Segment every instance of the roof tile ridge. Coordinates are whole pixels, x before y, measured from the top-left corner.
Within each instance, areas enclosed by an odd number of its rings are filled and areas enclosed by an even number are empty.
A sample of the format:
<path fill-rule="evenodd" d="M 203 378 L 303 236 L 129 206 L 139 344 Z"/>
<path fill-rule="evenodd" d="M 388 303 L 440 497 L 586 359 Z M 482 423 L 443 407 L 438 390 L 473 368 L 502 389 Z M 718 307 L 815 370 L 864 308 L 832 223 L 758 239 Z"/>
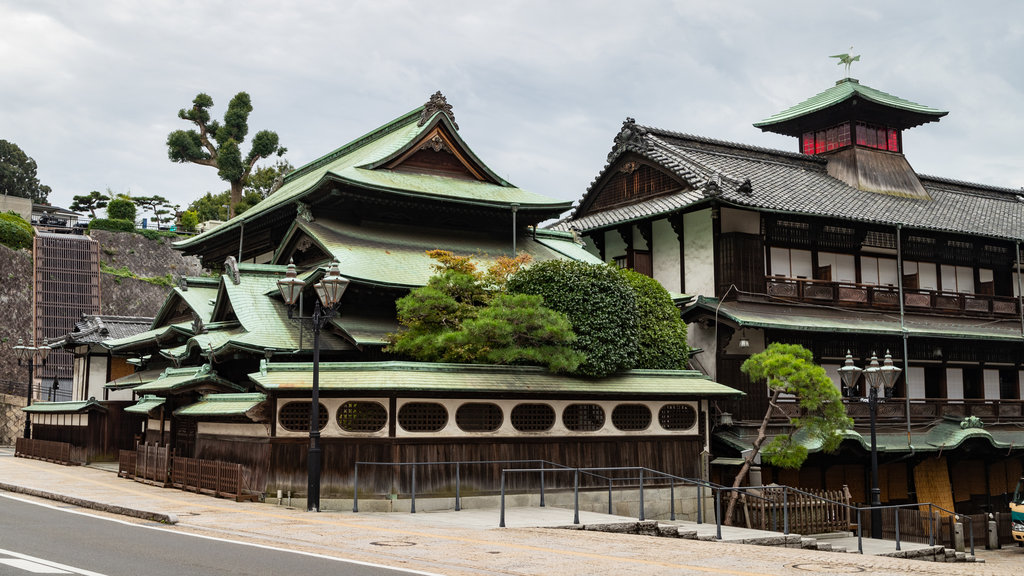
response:
<path fill-rule="evenodd" d="M 951 178 L 924 174 L 918 174 L 918 179 L 925 180 L 938 184 L 950 184 L 991 191 L 998 192 L 1020 196 L 1024 196 L 1024 188 L 1012 188 L 973 182 Z"/>
<path fill-rule="evenodd" d="M 421 106 L 345 144 L 331 152 L 296 169 L 286 175 L 283 182 L 287 183 L 294 179 L 307 174 L 330 163 L 367 144 L 408 125 L 417 121 L 424 110 L 424 106 Z"/>
<path fill-rule="evenodd" d="M 676 159 L 679 163 L 697 167 L 699 170 L 690 170 L 688 171 L 703 178 L 700 182 L 690 182 L 697 187 L 700 187 L 715 179 L 715 185 L 721 186 L 721 181 L 724 180 L 737 187 L 743 182 L 743 179 L 735 176 L 719 168 L 713 168 L 695 160 L 687 156 L 680 158 L 678 152 L 672 149 L 671 145 L 653 134 L 648 133 L 648 138 L 661 147 L 675 152 Z"/>
<path fill-rule="evenodd" d="M 708 144 L 774 155 L 778 155 L 797 160 L 821 164 L 826 164 L 827 160 L 818 156 L 814 156 L 796 152 L 741 143 L 733 141 L 718 139 L 680 132 L 651 127 L 644 126 L 649 132 L 672 138 L 677 138 L 685 140 L 691 140 Z"/>

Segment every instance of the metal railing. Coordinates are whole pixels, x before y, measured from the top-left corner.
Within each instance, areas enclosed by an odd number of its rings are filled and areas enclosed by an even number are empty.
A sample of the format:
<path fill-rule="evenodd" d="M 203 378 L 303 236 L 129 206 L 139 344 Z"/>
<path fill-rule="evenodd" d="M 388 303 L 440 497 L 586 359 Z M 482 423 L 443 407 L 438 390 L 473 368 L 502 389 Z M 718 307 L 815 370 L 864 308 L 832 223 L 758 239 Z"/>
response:
<path fill-rule="evenodd" d="M 544 496 L 545 488 L 545 481 L 544 472 L 568 468 L 567 466 L 544 460 L 505 460 L 483 461 L 443 461 L 421 462 L 404 462 L 400 463 L 388 462 L 356 462 L 353 481 L 353 512 L 358 512 L 359 472 L 359 467 L 411 467 L 410 504 L 411 508 L 410 513 L 416 513 L 416 469 L 431 466 L 453 466 L 455 477 L 455 511 L 461 511 L 462 470 L 464 467 L 489 465 L 534 464 L 540 466 L 540 507 L 545 506 Z"/>

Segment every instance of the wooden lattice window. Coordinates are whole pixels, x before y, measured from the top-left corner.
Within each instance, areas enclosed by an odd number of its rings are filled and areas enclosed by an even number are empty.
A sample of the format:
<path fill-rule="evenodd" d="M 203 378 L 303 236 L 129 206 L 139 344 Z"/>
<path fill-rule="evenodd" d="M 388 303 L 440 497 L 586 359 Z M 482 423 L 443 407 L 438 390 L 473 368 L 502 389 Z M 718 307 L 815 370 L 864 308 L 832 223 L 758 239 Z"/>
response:
<path fill-rule="evenodd" d="M 662 428 L 666 430 L 687 430 L 692 428 L 697 422 L 697 413 L 693 406 L 688 404 L 668 404 L 659 409 L 659 423 Z"/>
<path fill-rule="evenodd" d="M 348 432 L 376 432 L 382 430 L 387 424 L 389 418 L 386 410 L 380 403 L 367 401 L 350 401 L 345 403 L 338 409 L 337 420 L 341 429 Z"/>
<path fill-rule="evenodd" d="M 281 407 L 279 414 L 279 420 L 281 427 L 288 431 L 299 432 L 305 432 L 310 430 L 310 414 L 311 402 L 307 401 L 299 401 L 297 402 L 290 402 Z M 329 418 L 327 409 L 321 404 L 319 404 L 318 417 L 318 430 L 322 430 L 327 424 Z"/>
<path fill-rule="evenodd" d="M 492 432 L 498 429 L 503 421 L 503 412 L 498 405 L 490 403 L 467 403 L 460 406 L 456 413 L 456 423 L 461 430 L 468 432 Z"/>
<path fill-rule="evenodd" d="M 666 173 L 646 165 L 628 161 L 620 170 L 608 180 L 593 204 L 592 210 L 600 210 L 680 190 L 682 186 Z"/>
<path fill-rule="evenodd" d="M 429 402 L 410 402 L 400 408 L 398 414 L 398 424 L 407 432 L 436 432 L 444 428 L 448 421 L 448 411 L 442 404 Z"/>
<path fill-rule="evenodd" d="M 538 432 L 550 430 L 553 426 L 555 422 L 555 412 L 553 408 L 546 404 L 520 404 L 514 407 L 511 413 L 511 422 L 513 426 L 517 431 L 526 432 Z"/>
<path fill-rule="evenodd" d="M 771 222 L 766 220 L 764 223 L 765 229 L 765 235 L 771 245 L 784 246 L 809 246 L 811 242 L 811 227 L 809 223 L 805 222 L 785 220 L 778 220 Z"/>
<path fill-rule="evenodd" d="M 562 417 L 563 423 L 567 429 L 577 432 L 588 432 L 600 430 L 604 426 L 605 420 L 605 413 L 602 407 L 596 404 L 573 404 L 568 406 L 563 410 Z"/>
<path fill-rule="evenodd" d="M 863 244 L 865 246 L 894 249 L 896 248 L 895 233 L 876 231 L 867 231 Z"/>
<path fill-rule="evenodd" d="M 638 431 L 647 429 L 650 425 L 652 420 L 652 415 L 650 410 L 646 405 L 640 404 L 620 404 L 615 407 L 612 413 L 612 422 L 615 428 L 624 431 Z"/>

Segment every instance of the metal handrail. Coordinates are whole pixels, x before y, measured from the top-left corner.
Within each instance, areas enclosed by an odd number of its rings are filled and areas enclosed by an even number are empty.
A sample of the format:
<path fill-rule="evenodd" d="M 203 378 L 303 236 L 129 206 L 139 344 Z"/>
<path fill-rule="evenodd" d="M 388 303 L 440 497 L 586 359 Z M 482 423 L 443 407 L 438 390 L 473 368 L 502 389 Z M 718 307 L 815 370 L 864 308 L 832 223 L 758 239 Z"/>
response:
<path fill-rule="evenodd" d="M 455 465 L 456 481 L 455 510 L 461 512 L 461 466 L 467 465 L 539 463 L 543 471 L 545 465 L 551 466 L 546 470 L 564 469 L 569 467 L 558 463 L 537 459 L 527 460 L 457 461 L 403 462 L 369 462 L 361 461 L 355 463 L 352 512 L 358 512 L 359 466 L 381 466 L 398 467 L 410 466 L 412 470 L 410 492 L 411 508 L 410 513 L 416 513 L 416 471 L 419 466 Z M 540 506 L 545 506 L 544 497 L 544 476 L 542 472 L 541 479 Z"/>

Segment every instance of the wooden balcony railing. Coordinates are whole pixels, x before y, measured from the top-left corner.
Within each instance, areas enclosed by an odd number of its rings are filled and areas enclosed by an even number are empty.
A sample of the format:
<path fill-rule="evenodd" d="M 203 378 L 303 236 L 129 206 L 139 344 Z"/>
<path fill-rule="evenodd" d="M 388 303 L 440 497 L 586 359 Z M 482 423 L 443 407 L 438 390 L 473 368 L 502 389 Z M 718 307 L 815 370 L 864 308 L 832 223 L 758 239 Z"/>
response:
<path fill-rule="evenodd" d="M 773 297 L 840 306 L 885 309 L 899 309 L 899 287 L 771 276 L 766 278 L 766 293 Z M 909 311 L 937 311 L 946 313 L 979 316 L 1006 317 L 1019 317 L 1018 300 L 1013 297 L 944 292 L 932 290 L 912 289 L 904 288 L 904 307 Z"/>
<path fill-rule="evenodd" d="M 960 418 L 975 416 L 981 419 L 985 425 L 1000 423 L 1024 423 L 1024 400 L 988 399 L 910 399 L 910 421 L 923 423 L 932 422 L 945 416 Z M 893 398 L 877 404 L 877 416 L 879 423 L 905 422 L 907 404 L 904 398 Z M 853 399 L 847 399 L 846 410 L 848 415 L 858 423 L 867 423 L 870 417 L 868 403 Z M 780 406 L 789 417 L 799 416 L 799 405 L 794 402 L 780 402 Z M 781 416 L 776 416 L 780 420 L 785 418 Z"/>

